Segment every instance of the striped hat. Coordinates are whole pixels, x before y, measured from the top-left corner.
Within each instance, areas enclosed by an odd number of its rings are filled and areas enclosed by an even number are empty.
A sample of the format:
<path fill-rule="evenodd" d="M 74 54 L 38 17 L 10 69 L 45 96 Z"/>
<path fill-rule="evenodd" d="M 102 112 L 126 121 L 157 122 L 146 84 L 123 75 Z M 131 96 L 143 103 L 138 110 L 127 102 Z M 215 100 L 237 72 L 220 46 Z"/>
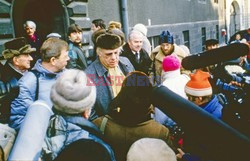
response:
<path fill-rule="evenodd" d="M 210 76 L 211 75 L 207 72 L 203 72 L 202 70 L 197 70 L 194 74 L 190 74 L 190 81 L 188 81 L 185 87 L 185 91 L 187 95 L 188 94 L 192 96 L 205 96 L 212 95 L 212 88 L 210 83 L 208 79 Z"/>

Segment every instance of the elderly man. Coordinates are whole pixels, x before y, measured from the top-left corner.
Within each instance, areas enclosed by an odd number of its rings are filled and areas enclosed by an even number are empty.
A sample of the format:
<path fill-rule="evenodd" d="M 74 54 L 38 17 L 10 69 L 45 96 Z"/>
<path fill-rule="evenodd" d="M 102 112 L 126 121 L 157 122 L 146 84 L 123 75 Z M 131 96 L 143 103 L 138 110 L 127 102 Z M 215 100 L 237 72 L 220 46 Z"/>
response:
<path fill-rule="evenodd" d="M 114 97 L 116 97 L 120 90 L 124 77 L 130 72 L 135 70 L 132 65 L 128 59 L 124 57 L 119 56 L 123 42 L 120 36 L 115 34 L 105 33 L 99 36 L 96 43 L 97 47 L 97 53 L 98 57 L 86 70 L 87 75 L 92 79 L 88 81 L 88 85 L 96 85 L 97 91 L 97 98 L 93 110 L 91 117 L 91 120 L 99 116 L 103 116 L 103 115 L 107 114 L 109 104 Z"/>
<path fill-rule="evenodd" d="M 5 86 L 4 87 L 10 86 L 11 88 L 8 94 L 6 92 L 1 98 L 1 102 L 0 113 L 1 111 L 0 120 L 2 122 L 7 123 L 9 118 L 10 112 L 10 104 L 13 99 L 17 96 L 18 92 L 18 90 L 16 90 L 18 86 L 18 81 L 27 71 L 31 66 L 31 61 L 34 59 L 29 54 L 37 50 L 36 49 L 31 47 L 26 41 L 27 40 L 23 37 L 19 38 L 17 38 L 7 42 L 4 45 L 5 49 L 2 53 L 3 57 L 8 61 L 6 63 L 1 70 L 1 80 L 4 84 Z M 1 91 L 5 90 L 1 86 Z"/>
<path fill-rule="evenodd" d="M 85 52 L 82 47 L 82 30 L 80 26 L 76 24 L 72 24 L 68 29 L 68 34 L 69 42 L 68 40 L 69 48 L 69 55 L 70 59 L 67 65 L 67 68 L 73 68 L 77 69 L 84 70 L 87 68 L 87 59 L 85 53 Z"/>
<path fill-rule="evenodd" d="M 20 88 L 18 97 L 11 103 L 11 107 L 10 126 L 15 129 L 19 131 L 20 126 L 23 121 L 27 111 L 28 107 L 36 100 L 42 100 L 46 102 L 52 108 L 52 103 L 50 99 L 50 93 L 51 87 L 54 83 L 56 79 L 67 64 L 68 59 L 69 61 L 68 52 L 68 44 L 64 41 L 60 39 L 56 38 L 51 38 L 46 40 L 43 44 L 41 48 L 42 59 L 37 61 L 33 69 L 33 71 L 26 74 L 19 80 L 19 84 Z"/>
<path fill-rule="evenodd" d="M 42 43 L 42 41 L 38 35 L 37 36 L 36 29 L 36 24 L 32 21 L 26 21 L 23 26 L 24 26 L 25 33 L 25 37 L 27 40 L 28 44 L 32 45 L 30 46 L 36 48 L 37 52 L 36 52 L 31 55 L 34 60 L 32 63 L 32 68 L 33 66 L 36 62 L 37 60 L 41 58 L 39 51 Z"/>
<path fill-rule="evenodd" d="M 180 60 L 180 61 L 185 57 L 189 55 L 181 48 L 175 44 L 174 43 L 173 35 L 168 31 L 163 31 L 160 35 L 160 39 L 159 44 L 161 44 L 154 49 L 153 50 L 151 54 L 151 59 L 153 60 L 152 67 L 152 72 L 150 75 L 153 79 L 154 77 L 154 83 L 160 84 L 161 82 L 160 77 L 161 79 L 162 67 L 162 63 L 165 56 L 170 55 L 176 55 Z M 183 69 L 180 70 L 183 72 Z"/>
<path fill-rule="evenodd" d="M 130 32 L 129 37 L 128 43 L 123 46 L 123 50 L 121 54 L 121 56 L 127 57 L 135 68 L 135 70 L 143 72 L 146 74 L 149 74 L 149 69 L 151 65 L 152 62 L 150 58 L 148 53 L 143 49 L 142 48 L 144 38 L 142 33 L 138 31 L 134 30 Z"/>

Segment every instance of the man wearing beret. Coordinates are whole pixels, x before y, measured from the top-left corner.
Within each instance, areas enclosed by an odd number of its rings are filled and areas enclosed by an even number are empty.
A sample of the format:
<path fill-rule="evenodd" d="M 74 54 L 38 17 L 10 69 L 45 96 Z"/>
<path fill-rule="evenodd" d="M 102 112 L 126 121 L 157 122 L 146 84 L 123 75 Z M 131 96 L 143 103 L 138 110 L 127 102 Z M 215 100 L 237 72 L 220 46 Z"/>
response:
<path fill-rule="evenodd" d="M 31 48 L 31 46 L 27 43 L 25 38 L 21 37 L 9 41 L 4 44 L 5 49 L 2 53 L 2 55 L 6 61 L 6 63 L 1 70 L 1 82 L 2 80 L 5 86 L 5 87 L 9 86 L 11 87 L 10 91 L 6 92 L 1 103 L 0 113 L 1 111 L 0 120 L 3 123 L 9 122 L 8 121 L 10 113 L 10 104 L 13 99 L 17 96 L 18 92 L 18 81 L 28 70 L 31 66 L 31 62 L 33 59 L 30 55 L 30 53 L 34 52 L 37 50 L 35 48 Z M 1 92 L 0 93 L 4 94 L 3 90 L 5 89 L 1 88 Z"/>
<path fill-rule="evenodd" d="M 87 81 L 88 85 L 95 85 L 97 90 L 97 95 L 96 102 L 93 109 L 92 114 L 90 119 L 92 120 L 100 116 L 107 114 L 109 104 L 112 99 L 117 96 L 121 88 L 122 82 L 124 78 L 129 72 L 134 71 L 134 67 L 127 58 L 119 56 L 121 51 L 121 46 L 123 45 L 123 41 L 119 35 L 110 33 L 104 33 L 100 35 L 96 38 L 97 53 L 98 57 L 85 71 L 91 80 Z"/>
<path fill-rule="evenodd" d="M 11 113 L 9 125 L 18 131 L 22 123 L 27 112 L 28 108 L 34 101 L 38 100 L 42 100 L 46 102 L 52 108 L 52 103 L 50 98 L 50 94 L 51 88 L 57 78 L 66 66 L 69 59 L 68 54 L 68 46 L 67 42 L 57 38 L 48 38 L 42 45 L 40 51 L 42 57 L 36 63 L 33 69 L 29 72 L 24 75 L 19 81 L 19 86 L 20 88 L 18 97 L 11 103 Z"/>

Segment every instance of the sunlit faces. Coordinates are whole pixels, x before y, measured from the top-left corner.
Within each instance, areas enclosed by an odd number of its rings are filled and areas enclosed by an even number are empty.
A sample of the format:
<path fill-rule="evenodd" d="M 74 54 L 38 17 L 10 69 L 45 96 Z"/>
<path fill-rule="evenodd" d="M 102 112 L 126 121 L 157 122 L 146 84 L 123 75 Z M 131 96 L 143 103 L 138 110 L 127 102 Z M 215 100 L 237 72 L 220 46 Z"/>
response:
<path fill-rule="evenodd" d="M 139 52 L 141 50 L 143 43 L 143 36 L 138 34 L 134 34 L 130 39 L 128 42 L 130 49 L 135 52 Z"/>
<path fill-rule="evenodd" d="M 52 57 L 54 58 L 53 60 L 53 64 L 56 68 L 57 70 L 57 72 L 62 70 L 63 69 L 64 69 L 67 64 L 67 61 L 70 59 L 68 55 L 68 51 L 66 49 L 62 49 L 61 53 L 59 57 Z"/>
<path fill-rule="evenodd" d="M 71 34 L 70 32 L 69 38 L 72 42 L 77 43 L 79 43 L 77 44 L 81 43 L 82 39 L 82 32 L 72 32 Z"/>
<path fill-rule="evenodd" d="M 173 50 L 174 46 L 173 44 L 166 43 L 162 43 L 161 45 L 161 49 L 164 55 L 170 55 Z"/>
<path fill-rule="evenodd" d="M 25 30 L 27 34 L 27 35 L 31 36 L 34 35 L 34 34 L 36 30 L 36 28 L 35 27 L 31 27 L 27 26 L 26 25 Z"/>
<path fill-rule="evenodd" d="M 119 56 L 121 49 L 120 47 L 116 49 L 102 49 L 98 47 L 97 49 L 97 53 L 99 57 L 100 62 L 106 67 L 111 68 L 113 68 L 117 66 L 119 62 Z"/>
<path fill-rule="evenodd" d="M 23 55 L 15 56 L 13 59 L 13 65 L 18 69 L 21 71 L 25 71 L 29 69 L 31 67 L 30 64 L 30 62 L 34 59 L 28 54 L 21 54 Z"/>

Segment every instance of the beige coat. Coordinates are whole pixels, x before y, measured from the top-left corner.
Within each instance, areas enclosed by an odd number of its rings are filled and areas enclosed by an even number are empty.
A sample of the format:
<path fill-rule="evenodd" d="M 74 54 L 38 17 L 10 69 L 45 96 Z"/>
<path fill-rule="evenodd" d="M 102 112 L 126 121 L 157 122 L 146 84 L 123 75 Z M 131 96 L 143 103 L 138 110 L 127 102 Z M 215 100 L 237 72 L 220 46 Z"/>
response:
<path fill-rule="evenodd" d="M 159 45 L 152 51 L 151 56 L 150 56 L 153 62 L 152 67 L 152 73 L 150 73 L 150 75 L 153 79 L 155 84 L 155 82 L 160 85 L 161 81 L 162 65 L 163 60 L 165 56 L 161 49 L 161 46 Z M 177 56 L 180 60 L 181 62 L 184 57 L 188 56 L 188 54 L 181 48 L 175 44 L 174 45 L 174 50 L 172 54 Z M 181 73 L 189 74 L 188 73 L 184 72 L 184 69 L 181 69 Z"/>

